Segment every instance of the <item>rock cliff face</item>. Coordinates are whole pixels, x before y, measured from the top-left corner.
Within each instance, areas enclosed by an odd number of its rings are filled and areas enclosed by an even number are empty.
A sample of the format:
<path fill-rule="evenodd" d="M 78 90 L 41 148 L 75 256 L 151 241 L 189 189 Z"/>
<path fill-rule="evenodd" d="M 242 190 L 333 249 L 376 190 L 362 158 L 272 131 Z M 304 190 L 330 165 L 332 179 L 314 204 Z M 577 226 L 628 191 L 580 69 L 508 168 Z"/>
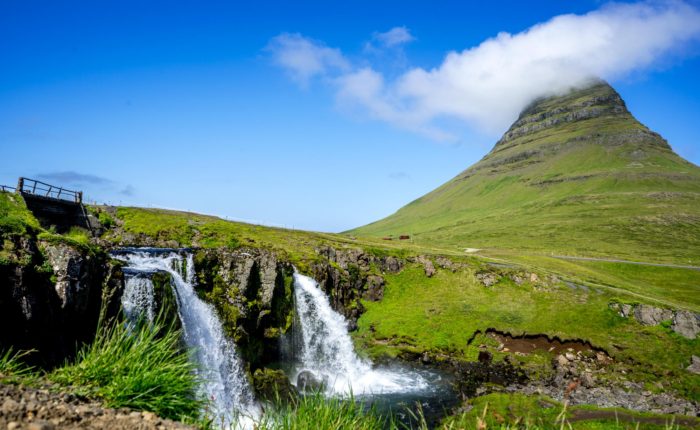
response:
<path fill-rule="evenodd" d="M 380 273 L 395 273 L 400 271 L 406 262 L 394 256 L 378 256 L 367 253 L 359 249 L 347 249 L 337 250 L 331 247 L 322 247 L 316 250 L 322 259 L 311 267 L 312 276 L 318 281 L 321 288 L 329 295 L 331 304 L 336 311 L 344 315 L 348 321 L 351 331 L 357 328 L 357 320 L 364 311 L 361 300 L 377 301 L 383 298 L 384 280 Z"/>
<path fill-rule="evenodd" d="M 256 369 L 261 363 L 272 360 L 277 356 L 279 345 L 278 338 L 288 330 L 292 323 L 293 307 L 293 266 L 288 262 L 282 261 L 273 253 L 267 250 L 252 248 L 231 249 L 229 248 L 198 250 L 195 256 L 195 268 L 198 280 L 197 292 L 207 300 L 214 304 L 227 332 L 240 345 L 242 356 Z"/>
<path fill-rule="evenodd" d="M 50 366 L 61 362 L 75 353 L 75 346 L 93 339 L 103 302 L 108 316 L 115 316 L 119 310 L 119 301 L 123 285 L 123 274 L 118 264 L 113 263 L 103 254 L 94 254 L 69 244 L 38 241 L 33 236 L 15 236 L 15 258 L 0 266 L 0 279 L 3 285 L 0 291 L 0 324 L 6 329 L 0 330 L 0 348 L 31 349 L 37 350 L 31 357 L 36 364 Z"/>

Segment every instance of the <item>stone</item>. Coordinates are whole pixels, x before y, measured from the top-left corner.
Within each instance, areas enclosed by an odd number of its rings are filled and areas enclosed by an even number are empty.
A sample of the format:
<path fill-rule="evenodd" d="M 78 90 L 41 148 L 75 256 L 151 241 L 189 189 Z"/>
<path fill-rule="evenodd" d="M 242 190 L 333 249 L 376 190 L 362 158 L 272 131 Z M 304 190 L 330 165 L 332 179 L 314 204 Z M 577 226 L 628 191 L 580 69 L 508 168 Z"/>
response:
<path fill-rule="evenodd" d="M 689 339 L 695 339 L 700 331 L 700 315 L 689 311 L 676 311 L 673 320 L 672 330 L 680 335 Z"/>
<path fill-rule="evenodd" d="M 700 357 L 693 355 L 691 358 L 691 364 L 685 369 L 692 373 L 696 374 L 700 374 Z"/>
<path fill-rule="evenodd" d="M 308 370 L 304 370 L 299 373 L 297 377 L 297 381 L 296 388 L 304 392 L 315 391 L 319 391 L 323 389 L 325 385 L 324 381 L 318 378 L 315 374 Z"/>
<path fill-rule="evenodd" d="M 381 270 L 386 272 L 393 273 L 397 273 L 401 271 L 402 267 L 401 261 L 395 257 L 389 256 L 382 259 L 380 264 Z"/>
<path fill-rule="evenodd" d="M 152 412 L 151 412 L 145 411 L 147 412 L 142 412 L 142 416 L 144 420 L 149 421 L 153 421 L 157 420 L 157 415 Z"/>
<path fill-rule="evenodd" d="M 632 315 L 634 308 L 632 305 L 626 304 L 621 304 L 620 307 L 620 314 L 621 316 L 626 318 Z"/>
<path fill-rule="evenodd" d="M 569 361 L 573 361 L 577 358 L 576 357 L 573 353 L 569 352 L 568 351 L 565 355 L 566 359 Z"/>
<path fill-rule="evenodd" d="M 49 263 L 52 267 L 55 278 L 56 276 L 55 289 L 60 300 L 62 308 L 70 307 L 80 312 L 84 311 L 88 301 L 89 287 L 89 283 L 85 279 L 85 257 L 77 250 L 65 244 L 56 244 L 46 243 L 44 247 L 46 258 Z"/>
<path fill-rule="evenodd" d="M 595 385 L 595 380 L 593 376 L 589 372 L 585 372 L 581 374 L 580 379 L 581 385 L 586 388 L 593 388 Z"/>
<path fill-rule="evenodd" d="M 673 320 L 673 313 L 671 310 L 659 308 L 648 305 L 643 305 L 641 304 L 634 307 L 634 316 L 637 321 L 643 325 L 653 326 L 659 324 L 664 321 Z"/>
<path fill-rule="evenodd" d="M 10 398 L 6 398 L 2 405 L 0 409 L 4 415 L 8 415 L 20 411 L 21 407 L 20 403 Z"/>
<path fill-rule="evenodd" d="M 30 430 L 52 430 L 54 429 L 54 425 L 47 421 L 42 420 L 38 420 L 28 424 L 27 429 Z"/>
<path fill-rule="evenodd" d="M 477 273 L 475 277 L 480 282 L 485 286 L 488 287 L 495 285 L 498 281 L 499 280 L 499 276 L 497 274 L 489 272 L 485 272 L 481 273 Z"/>
<path fill-rule="evenodd" d="M 556 357 L 556 361 L 558 365 L 558 366 L 563 367 L 568 365 L 569 364 L 569 360 L 563 355 L 559 355 Z"/>
<path fill-rule="evenodd" d="M 291 383 L 288 377 L 282 370 L 266 368 L 256 369 L 253 375 L 253 386 L 258 398 L 268 401 L 275 401 L 278 399 L 286 401 L 291 400 L 297 396 L 297 390 Z"/>
<path fill-rule="evenodd" d="M 365 284 L 365 288 L 363 294 L 363 299 L 370 301 L 378 301 L 382 300 L 383 296 L 385 280 L 381 276 L 375 275 L 369 275 L 366 279 Z"/>
<path fill-rule="evenodd" d="M 426 276 L 428 277 L 432 277 L 436 272 L 436 270 L 433 264 L 433 262 L 427 257 L 422 255 L 416 258 L 416 262 L 417 262 L 423 265 L 424 271 Z"/>
<path fill-rule="evenodd" d="M 12 421 L 10 422 L 9 422 L 7 426 L 7 430 L 15 430 L 20 428 L 21 426 L 20 422 Z"/>

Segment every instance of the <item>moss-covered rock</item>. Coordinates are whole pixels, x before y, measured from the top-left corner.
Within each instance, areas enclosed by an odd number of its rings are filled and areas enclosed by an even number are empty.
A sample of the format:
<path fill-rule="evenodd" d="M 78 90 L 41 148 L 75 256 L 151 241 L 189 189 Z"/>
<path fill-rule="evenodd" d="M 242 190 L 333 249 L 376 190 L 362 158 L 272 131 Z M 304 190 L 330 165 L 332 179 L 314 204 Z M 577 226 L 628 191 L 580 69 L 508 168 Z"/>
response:
<path fill-rule="evenodd" d="M 253 385 L 258 398 L 265 401 L 275 402 L 279 400 L 284 401 L 292 400 L 298 396 L 297 388 L 292 385 L 287 376 L 282 370 L 266 368 L 259 368 L 253 374 Z"/>

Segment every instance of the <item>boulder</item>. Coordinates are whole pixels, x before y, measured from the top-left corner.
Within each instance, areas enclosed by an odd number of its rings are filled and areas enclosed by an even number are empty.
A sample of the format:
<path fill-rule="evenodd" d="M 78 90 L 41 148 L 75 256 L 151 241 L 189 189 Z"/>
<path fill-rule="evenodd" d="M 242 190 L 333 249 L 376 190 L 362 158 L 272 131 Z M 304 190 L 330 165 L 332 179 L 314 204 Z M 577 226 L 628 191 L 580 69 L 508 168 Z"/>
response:
<path fill-rule="evenodd" d="M 291 383 L 285 373 L 281 370 L 275 369 L 263 368 L 261 369 L 256 369 L 253 375 L 253 385 L 258 398 L 268 401 L 285 400 L 290 400 L 296 397 L 298 393 L 296 389 Z"/>
<path fill-rule="evenodd" d="M 385 281 L 381 276 L 375 275 L 369 275 L 366 280 L 365 287 L 363 294 L 363 299 L 371 301 L 380 301 L 383 297 L 384 287 Z"/>
<path fill-rule="evenodd" d="M 303 370 L 297 375 L 296 388 L 302 392 L 312 392 L 323 391 L 325 387 L 325 381 L 319 378 L 312 372 L 308 370 Z"/>
<path fill-rule="evenodd" d="M 61 309 L 71 308 L 78 313 L 84 312 L 87 305 L 90 285 L 86 280 L 87 275 L 86 270 L 86 257 L 80 253 L 77 249 L 64 244 L 57 244 L 45 243 L 44 250 L 47 260 L 51 266 L 56 280 L 55 285 L 55 289 L 61 304 Z"/>
<path fill-rule="evenodd" d="M 419 256 L 415 259 L 416 262 L 422 264 L 424 269 L 425 274 L 427 277 L 431 277 L 436 273 L 436 269 L 435 268 L 432 261 L 427 257 L 423 255 Z"/>
<path fill-rule="evenodd" d="M 692 373 L 696 374 L 700 374 L 700 357 L 693 355 L 691 358 L 691 364 L 685 369 Z"/>
<path fill-rule="evenodd" d="M 700 331 L 700 315 L 687 311 L 677 311 L 673 318 L 672 330 L 680 335 L 689 339 L 695 339 Z"/>
<path fill-rule="evenodd" d="M 673 320 L 673 312 L 670 310 L 641 304 L 634 307 L 634 316 L 637 321 L 644 325 L 652 326 L 657 325 L 664 321 Z"/>

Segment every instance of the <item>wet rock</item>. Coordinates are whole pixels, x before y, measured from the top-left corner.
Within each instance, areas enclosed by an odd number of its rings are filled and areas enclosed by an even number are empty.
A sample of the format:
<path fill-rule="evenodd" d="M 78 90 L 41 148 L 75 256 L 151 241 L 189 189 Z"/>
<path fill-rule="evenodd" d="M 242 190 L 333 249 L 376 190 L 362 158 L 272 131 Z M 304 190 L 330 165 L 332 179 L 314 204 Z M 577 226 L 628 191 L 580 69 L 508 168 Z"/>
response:
<path fill-rule="evenodd" d="M 300 372 L 297 376 L 296 386 L 300 391 L 305 392 L 321 391 L 324 389 L 325 385 L 324 381 L 320 379 L 314 374 L 311 371 L 305 370 Z"/>
<path fill-rule="evenodd" d="M 290 400 L 296 397 L 298 393 L 296 389 L 290 382 L 286 374 L 282 370 L 274 369 L 265 368 L 257 369 L 253 374 L 253 386 L 258 398 L 268 401 L 285 400 Z M 307 378 L 305 376 L 301 378 Z"/>
<path fill-rule="evenodd" d="M 685 369 L 692 373 L 696 374 L 700 374 L 700 357 L 693 355 L 691 358 L 691 364 Z"/>
<path fill-rule="evenodd" d="M 673 318 L 673 323 L 672 327 L 673 331 L 689 339 L 695 339 L 700 331 L 700 315 L 687 311 L 677 311 Z"/>

